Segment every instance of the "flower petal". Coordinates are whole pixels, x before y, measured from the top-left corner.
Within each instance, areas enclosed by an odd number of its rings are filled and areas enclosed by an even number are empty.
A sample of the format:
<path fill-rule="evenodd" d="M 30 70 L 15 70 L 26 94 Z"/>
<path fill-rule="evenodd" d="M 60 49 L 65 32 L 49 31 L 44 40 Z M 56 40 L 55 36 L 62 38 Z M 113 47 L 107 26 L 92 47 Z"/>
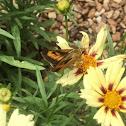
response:
<path fill-rule="evenodd" d="M 122 105 L 121 104 L 120 110 L 122 113 L 126 113 L 126 103 Z"/>
<path fill-rule="evenodd" d="M 83 36 L 81 41 L 82 47 L 83 48 L 87 49 L 86 50 L 86 52 L 88 52 L 89 46 L 89 37 L 87 33 L 85 32 L 80 31 L 81 34 L 82 32 Z"/>
<path fill-rule="evenodd" d="M 106 39 L 107 33 L 106 29 L 102 27 L 102 28 L 98 34 L 97 37 L 96 42 L 92 48 L 90 49 L 89 54 L 90 55 L 95 54 L 95 59 L 98 59 L 101 55 L 103 51 L 104 44 Z"/>
<path fill-rule="evenodd" d="M 6 126 L 6 111 L 3 110 L 3 105 L 0 105 L 0 126 Z"/>
<path fill-rule="evenodd" d="M 61 77 L 56 83 L 59 83 L 63 85 L 61 86 L 72 85 L 78 81 L 80 80 L 80 79 L 83 75 L 83 73 L 77 74 L 76 76 L 76 73 L 78 69 L 76 68 L 74 68 L 74 69 L 70 71 Z"/>
<path fill-rule="evenodd" d="M 33 119 L 33 115 L 30 115 L 26 116 L 22 114 L 19 114 L 19 110 L 17 108 L 12 114 L 8 124 L 8 126 L 17 126 L 18 123 L 18 126 L 34 126 L 34 121 L 30 121 Z"/>
<path fill-rule="evenodd" d="M 98 60 L 97 63 L 99 68 L 103 69 L 107 68 L 110 64 L 111 63 L 115 62 L 116 61 L 122 62 L 120 61 L 122 61 L 126 58 L 126 54 L 122 55 L 124 54 L 120 55 L 114 56 L 113 57 L 102 60 Z"/>
<path fill-rule="evenodd" d="M 114 114 L 116 115 L 114 117 L 112 114 L 111 119 L 111 126 L 125 126 L 118 112 L 116 110 Z"/>
<path fill-rule="evenodd" d="M 105 77 L 109 88 L 110 86 L 110 84 L 113 91 L 116 87 L 117 87 L 120 80 L 124 72 L 124 68 L 122 68 L 122 66 L 123 62 L 115 62 L 111 64 L 110 65 L 107 70 L 106 72 L 106 76 Z"/>
<path fill-rule="evenodd" d="M 88 82 L 87 75 L 84 75 L 83 78 L 83 83 L 84 87 L 89 89 L 93 89 L 89 83 Z"/>
<path fill-rule="evenodd" d="M 107 84 L 106 85 L 106 80 L 105 79 L 102 71 L 100 70 L 102 69 L 96 68 L 96 69 L 92 67 L 91 66 L 88 70 L 88 73 L 86 78 L 91 87 L 99 93 L 103 95 L 105 93 L 104 90 L 106 90 Z"/>
<path fill-rule="evenodd" d="M 117 91 L 118 91 L 121 96 L 126 96 L 126 77 L 124 77 L 120 82 L 116 90 Z"/>
<path fill-rule="evenodd" d="M 62 49 L 72 49 L 68 44 L 66 40 L 63 38 L 59 36 L 57 36 L 57 39 L 58 43 L 55 43 Z"/>
<path fill-rule="evenodd" d="M 102 106 L 94 116 L 93 119 L 95 119 L 99 122 L 97 123 L 101 123 L 102 126 L 110 126 L 111 116 L 111 114 L 109 108 L 106 112 L 105 108 L 106 110 L 105 106 Z"/>
<path fill-rule="evenodd" d="M 103 102 L 101 102 L 98 100 L 102 98 L 102 96 L 100 94 L 95 91 L 90 89 L 90 92 L 89 89 L 81 89 L 80 97 L 86 99 L 87 101 L 86 102 L 89 106 L 98 107 L 102 106 L 103 104 Z"/>

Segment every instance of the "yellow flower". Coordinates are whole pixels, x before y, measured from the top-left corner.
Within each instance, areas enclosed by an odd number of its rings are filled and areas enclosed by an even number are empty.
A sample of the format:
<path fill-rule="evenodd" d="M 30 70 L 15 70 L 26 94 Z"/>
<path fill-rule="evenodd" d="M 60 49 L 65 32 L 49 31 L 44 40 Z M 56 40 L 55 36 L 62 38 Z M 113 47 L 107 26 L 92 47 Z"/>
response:
<path fill-rule="evenodd" d="M 33 115 L 29 115 L 25 116 L 24 114 L 19 114 L 19 110 L 18 109 L 14 110 L 9 120 L 8 125 L 6 121 L 7 111 L 4 109 L 9 105 L 0 105 L 0 126 L 18 126 L 16 125 L 21 126 L 34 126 Z"/>
<path fill-rule="evenodd" d="M 88 69 L 88 73 L 89 74 L 85 75 L 85 80 L 84 85 L 85 89 L 83 89 L 82 88 L 80 97 L 86 99 L 86 103 L 90 106 L 95 107 L 100 107 L 100 108 L 94 116 L 93 118 L 97 120 L 102 126 L 125 126 L 118 112 L 119 111 L 125 113 L 126 113 L 126 77 L 125 77 L 121 80 L 123 74 L 126 68 L 122 67 L 123 62 L 118 61 L 114 63 L 111 63 L 106 72 L 106 73 L 105 77 L 101 69 L 97 67 L 95 68 L 91 67 Z"/>
<path fill-rule="evenodd" d="M 84 76 L 82 75 L 86 75 L 89 68 L 91 66 L 95 68 L 95 67 L 99 67 L 99 68 L 103 69 L 107 68 L 110 63 L 117 61 L 123 61 L 125 57 L 126 59 L 126 54 L 122 55 L 118 55 L 107 59 L 102 60 L 98 60 L 98 59 L 101 55 L 103 51 L 103 49 L 107 34 L 107 30 L 106 32 L 105 28 L 102 28 L 98 34 L 97 36 L 96 43 L 91 47 L 93 48 L 89 49 L 89 38 L 87 33 L 83 32 L 81 32 L 83 35 L 81 43 L 83 49 L 84 48 L 85 48 L 85 52 L 84 53 L 79 61 L 75 63 L 75 67 L 66 74 L 60 78 L 57 82 L 58 83 L 62 84 L 62 86 L 71 85 L 75 83 L 83 76 L 83 80 L 84 80 Z M 58 43 L 56 44 L 62 49 L 71 49 L 71 48 L 66 41 L 66 40 L 58 36 L 57 39 Z"/>

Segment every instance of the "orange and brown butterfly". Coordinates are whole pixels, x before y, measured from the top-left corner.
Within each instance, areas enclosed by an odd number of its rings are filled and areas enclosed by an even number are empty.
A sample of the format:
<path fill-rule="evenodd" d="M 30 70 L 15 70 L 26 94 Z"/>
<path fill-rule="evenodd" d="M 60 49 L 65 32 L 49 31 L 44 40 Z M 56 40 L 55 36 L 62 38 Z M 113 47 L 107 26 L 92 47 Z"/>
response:
<path fill-rule="evenodd" d="M 73 64 L 74 63 L 80 59 L 85 50 L 86 49 L 80 48 L 78 49 L 66 49 L 50 50 L 45 50 L 45 48 L 42 52 L 41 50 L 41 54 L 46 61 L 50 62 L 52 67 L 51 71 L 56 72 L 60 72 L 67 68 L 71 67 Z"/>

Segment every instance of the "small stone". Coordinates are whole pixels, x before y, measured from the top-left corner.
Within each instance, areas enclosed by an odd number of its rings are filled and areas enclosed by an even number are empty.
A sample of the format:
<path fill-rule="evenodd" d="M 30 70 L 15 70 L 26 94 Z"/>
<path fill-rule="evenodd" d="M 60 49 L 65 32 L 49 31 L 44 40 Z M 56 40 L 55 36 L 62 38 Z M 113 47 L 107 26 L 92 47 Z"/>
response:
<path fill-rule="evenodd" d="M 126 15 L 123 20 L 123 22 L 126 26 Z"/>
<path fill-rule="evenodd" d="M 90 27 L 88 30 L 91 35 L 93 31 Z"/>
<path fill-rule="evenodd" d="M 92 19 L 88 19 L 88 20 L 90 27 L 93 23 Z"/>
<path fill-rule="evenodd" d="M 82 12 L 82 8 L 81 7 L 77 5 L 73 5 L 73 10 L 79 13 L 81 13 Z"/>
<path fill-rule="evenodd" d="M 112 18 L 112 16 L 114 11 L 112 10 L 104 13 L 105 14 L 107 18 Z"/>
<path fill-rule="evenodd" d="M 102 18 L 102 20 L 101 21 L 105 23 L 106 23 L 107 20 L 105 15 L 103 13 Z"/>
<path fill-rule="evenodd" d="M 101 23 L 100 22 L 96 28 L 96 32 L 99 33 L 99 32 L 102 27 L 106 27 L 106 24 L 102 22 Z"/>
<path fill-rule="evenodd" d="M 89 11 L 89 8 L 84 9 L 82 11 L 82 15 L 86 15 Z"/>
<path fill-rule="evenodd" d="M 96 6 L 96 2 L 91 0 L 86 0 L 86 1 L 88 4 L 88 6 L 94 6 L 92 7 Z"/>
<path fill-rule="evenodd" d="M 117 26 L 117 23 L 112 19 L 108 19 L 107 22 L 108 20 L 108 24 Z"/>
<path fill-rule="evenodd" d="M 78 25 L 81 27 L 84 27 L 89 28 L 90 26 L 89 22 L 88 21 L 84 21 Z"/>
<path fill-rule="evenodd" d="M 91 27 L 95 32 L 97 25 L 96 23 L 93 23 Z"/>
<path fill-rule="evenodd" d="M 124 7 L 124 12 L 126 15 L 126 4 Z"/>
<path fill-rule="evenodd" d="M 106 11 L 109 11 L 110 7 L 109 6 L 109 1 L 111 0 L 104 0 L 103 6 Z"/>
<path fill-rule="evenodd" d="M 121 0 L 120 4 L 121 6 L 125 6 L 126 4 L 126 0 Z"/>
<path fill-rule="evenodd" d="M 96 19 L 97 23 L 101 23 L 102 18 L 100 17 L 102 16 L 98 16 Z"/>
<path fill-rule="evenodd" d="M 79 23 L 83 22 L 83 18 L 81 18 L 78 20 L 78 24 Z"/>
<path fill-rule="evenodd" d="M 112 40 L 115 41 L 119 41 L 120 39 L 120 32 L 115 32 L 117 33 L 112 34 Z"/>
<path fill-rule="evenodd" d="M 93 18 L 95 14 L 95 8 L 93 8 L 89 11 L 88 16 L 88 18 Z"/>
<path fill-rule="evenodd" d="M 99 13 L 102 9 L 102 4 L 100 3 L 96 3 L 96 8 Z"/>
<path fill-rule="evenodd" d="M 126 28 L 126 25 L 122 22 L 119 24 L 123 27 L 121 28 Z"/>
<path fill-rule="evenodd" d="M 113 15 L 113 19 L 117 19 L 119 17 L 120 13 L 120 11 L 118 10 L 116 10 Z"/>
<path fill-rule="evenodd" d="M 110 28 L 112 33 L 116 33 L 116 26 L 112 25 L 110 25 Z"/>
<path fill-rule="evenodd" d="M 118 8 L 120 8 L 120 5 L 114 2 L 112 2 L 111 5 L 111 7 Z"/>
<path fill-rule="evenodd" d="M 112 0 L 115 2 L 119 4 L 122 0 Z"/>
<path fill-rule="evenodd" d="M 75 14 L 78 14 L 74 16 L 78 19 L 80 19 L 82 15 L 83 14 L 77 13 Z"/>
<path fill-rule="evenodd" d="M 65 28 L 64 27 L 62 24 L 60 27 L 60 30 Z"/>
<path fill-rule="evenodd" d="M 55 21 L 53 25 L 50 27 L 55 29 L 60 27 L 61 25 L 61 23 L 57 21 Z"/>
<path fill-rule="evenodd" d="M 119 18 L 115 21 L 119 24 L 121 22 L 121 18 Z"/>
<path fill-rule="evenodd" d="M 63 19 L 63 15 L 58 14 L 57 19 L 56 17 L 57 21 L 62 21 Z"/>
<path fill-rule="evenodd" d="M 49 18 L 56 18 L 56 13 L 54 12 L 49 12 L 48 15 Z"/>
<path fill-rule="evenodd" d="M 105 9 L 103 7 L 102 10 L 100 12 L 96 11 L 95 14 L 96 18 L 97 17 L 101 15 L 105 12 Z"/>
<path fill-rule="evenodd" d="M 59 30 L 57 29 L 56 28 L 53 32 L 57 34 L 59 34 Z"/>

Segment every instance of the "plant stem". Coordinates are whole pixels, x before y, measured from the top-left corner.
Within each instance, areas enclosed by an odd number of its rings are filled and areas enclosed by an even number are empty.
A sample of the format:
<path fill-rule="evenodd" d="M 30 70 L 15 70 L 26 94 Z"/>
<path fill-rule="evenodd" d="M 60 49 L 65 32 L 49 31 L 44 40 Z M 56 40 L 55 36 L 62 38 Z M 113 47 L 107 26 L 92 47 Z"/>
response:
<path fill-rule="evenodd" d="M 65 18 L 66 28 L 66 41 L 68 41 L 68 25 L 67 14 L 65 14 Z"/>

